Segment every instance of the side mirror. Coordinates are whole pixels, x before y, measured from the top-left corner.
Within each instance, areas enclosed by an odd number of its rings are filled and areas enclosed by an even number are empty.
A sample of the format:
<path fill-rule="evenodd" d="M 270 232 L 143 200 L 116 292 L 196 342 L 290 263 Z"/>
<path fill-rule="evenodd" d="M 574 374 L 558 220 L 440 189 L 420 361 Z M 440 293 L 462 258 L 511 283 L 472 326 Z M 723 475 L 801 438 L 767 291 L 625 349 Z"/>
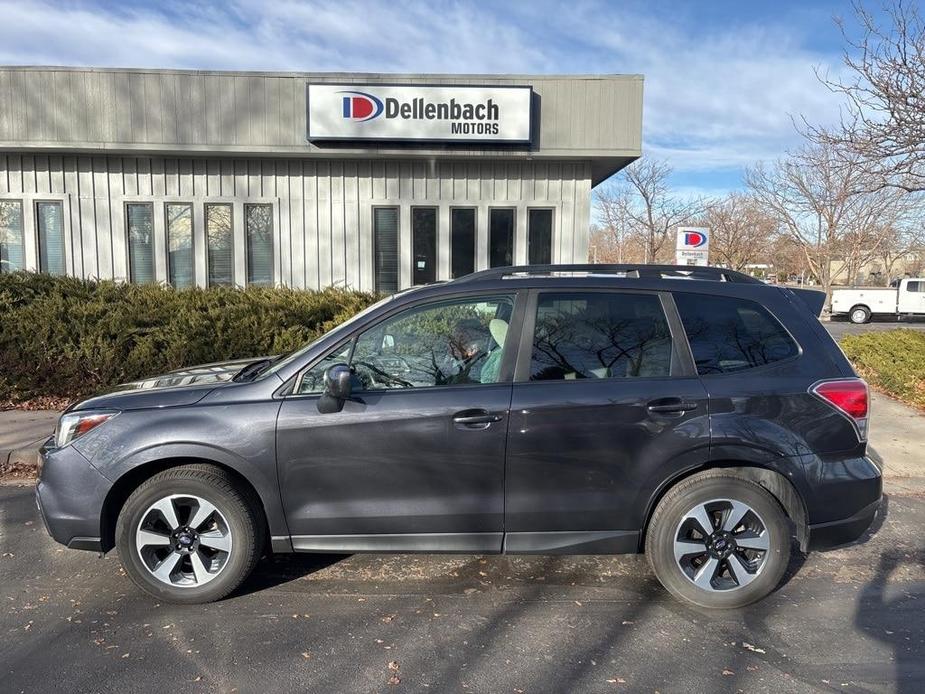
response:
<path fill-rule="evenodd" d="M 317 405 L 319 412 L 324 414 L 342 411 L 345 401 L 351 397 L 352 387 L 352 372 L 349 366 L 342 364 L 334 364 L 326 370 L 324 376 L 324 389 L 322 395 L 319 399 Z"/>

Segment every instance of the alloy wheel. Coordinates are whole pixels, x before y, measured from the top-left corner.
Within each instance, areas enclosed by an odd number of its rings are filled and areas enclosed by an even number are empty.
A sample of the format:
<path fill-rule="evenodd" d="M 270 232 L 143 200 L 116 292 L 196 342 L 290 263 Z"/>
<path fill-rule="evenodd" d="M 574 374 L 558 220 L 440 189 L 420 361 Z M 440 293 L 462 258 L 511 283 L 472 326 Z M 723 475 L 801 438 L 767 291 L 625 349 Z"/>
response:
<path fill-rule="evenodd" d="M 674 558 L 683 574 L 696 586 L 707 591 L 727 591 L 739 589 L 751 583 L 761 572 L 767 561 L 770 545 L 770 533 L 765 523 L 756 511 L 746 504 L 732 499 L 714 499 L 695 506 L 684 515 L 677 527 L 674 540 Z"/>
<path fill-rule="evenodd" d="M 226 518 L 214 504 L 197 495 L 175 494 L 163 498 L 151 504 L 142 516 L 135 533 L 135 545 L 143 565 L 158 581 L 174 587 L 199 587 L 216 578 L 226 566 L 232 550 L 232 533 Z"/>

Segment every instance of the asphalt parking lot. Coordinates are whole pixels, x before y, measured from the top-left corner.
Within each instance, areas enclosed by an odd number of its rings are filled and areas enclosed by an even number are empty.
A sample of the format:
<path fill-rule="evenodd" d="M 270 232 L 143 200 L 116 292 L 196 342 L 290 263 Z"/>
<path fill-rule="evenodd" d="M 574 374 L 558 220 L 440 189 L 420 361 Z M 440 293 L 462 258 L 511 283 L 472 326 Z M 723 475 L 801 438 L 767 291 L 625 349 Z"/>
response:
<path fill-rule="evenodd" d="M 837 318 L 823 323 L 827 329 L 837 340 L 847 335 L 863 334 L 867 332 L 891 330 L 900 328 L 925 331 L 925 320 L 917 318 L 898 321 L 892 318 L 874 319 L 870 323 L 859 325 L 853 324 L 843 318 Z"/>

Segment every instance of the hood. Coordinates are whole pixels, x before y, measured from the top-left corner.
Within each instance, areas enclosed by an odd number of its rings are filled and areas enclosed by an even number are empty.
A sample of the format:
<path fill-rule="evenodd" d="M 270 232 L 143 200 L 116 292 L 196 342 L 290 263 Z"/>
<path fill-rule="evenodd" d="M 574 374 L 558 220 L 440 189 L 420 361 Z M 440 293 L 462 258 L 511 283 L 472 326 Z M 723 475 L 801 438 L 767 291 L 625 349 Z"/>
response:
<path fill-rule="evenodd" d="M 261 359 L 257 357 L 205 364 L 174 370 L 161 375 L 119 385 L 106 392 L 73 405 L 69 410 L 84 410 L 102 408 L 110 408 L 124 410 L 154 407 L 169 407 L 195 404 L 217 387 L 230 383 L 232 378 L 244 367 Z"/>

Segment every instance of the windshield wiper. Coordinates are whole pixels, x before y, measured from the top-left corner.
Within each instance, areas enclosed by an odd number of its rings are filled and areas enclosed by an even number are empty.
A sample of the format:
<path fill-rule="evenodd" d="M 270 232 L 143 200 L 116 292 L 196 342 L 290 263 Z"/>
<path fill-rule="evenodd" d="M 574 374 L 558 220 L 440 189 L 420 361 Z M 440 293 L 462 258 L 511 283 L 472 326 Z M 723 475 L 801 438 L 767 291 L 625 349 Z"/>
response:
<path fill-rule="evenodd" d="M 274 362 L 275 358 L 264 358 L 248 364 L 238 371 L 232 379 L 235 382 L 242 382 L 254 379 Z"/>

